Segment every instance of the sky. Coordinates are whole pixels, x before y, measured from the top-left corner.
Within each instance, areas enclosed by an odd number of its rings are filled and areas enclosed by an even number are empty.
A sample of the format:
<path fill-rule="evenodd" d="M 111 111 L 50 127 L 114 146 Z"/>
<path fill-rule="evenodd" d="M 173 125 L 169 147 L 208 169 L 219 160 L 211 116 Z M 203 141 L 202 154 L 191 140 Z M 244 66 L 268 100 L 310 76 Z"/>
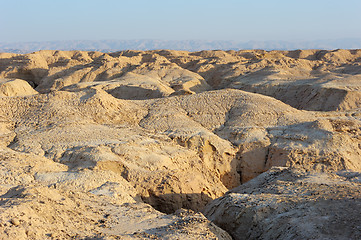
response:
<path fill-rule="evenodd" d="M 105 0 L 0 0 L 1 11 L 0 18 L 0 42 L 20 42 L 66 40 L 104 40 L 108 39 L 121 40 L 144 39 L 175 40 L 210 40 L 255 41 L 281 40 L 290 41 L 304 41 L 326 39 L 361 38 L 361 0 L 221 0 Z"/>

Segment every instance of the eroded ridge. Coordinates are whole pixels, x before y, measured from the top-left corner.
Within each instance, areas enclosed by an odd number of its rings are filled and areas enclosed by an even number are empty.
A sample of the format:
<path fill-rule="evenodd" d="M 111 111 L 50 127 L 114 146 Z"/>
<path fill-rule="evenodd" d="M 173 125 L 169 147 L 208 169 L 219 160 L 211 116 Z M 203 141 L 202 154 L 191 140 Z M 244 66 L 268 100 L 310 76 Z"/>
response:
<path fill-rule="evenodd" d="M 245 228 L 242 221 L 230 225 L 219 220 L 216 213 L 226 214 L 228 207 L 216 203 L 233 195 L 227 192 L 250 186 L 249 195 L 256 189 L 282 188 L 290 199 L 299 193 L 313 187 L 302 182 L 310 171 L 317 178 L 330 175 L 354 179 L 349 184 L 355 184 L 342 195 L 330 193 L 342 202 L 343 195 L 348 205 L 350 194 L 359 205 L 356 179 L 361 168 L 361 132 L 359 86 L 361 50 L 251 51 L 212 51 L 190 52 L 161 50 L 157 51 L 125 51 L 106 54 L 97 52 L 63 51 L 42 51 L 24 55 L 1 53 L 0 58 L 0 193 L 1 197 L 0 226 L 3 238 L 25 239 L 105 237 L 114 238 L 167 238 L 208 239 L 214 237 L 230 239 L 229 235 L 209 221 L 199 212 L 208 204 L 205 211 L 208 218 L 227 230 L 235 238 L 240 235 L 252 238 L 275 237 L 278 229 L 265 229 L 262 221 L 256 222 L 255 232 Z M 289 182 L 295 191 L 289 191 L 279 182 L 267 182 L 260 186 L 251 184 L 261 173 L 272 174 L 272 167 L 287 167 L 292 173 Z M 281 237 L 287 239 L 305 226 L 301 225 Z M 259 196 L 248 195 L 253 199 Z M 278 201 L 276 195 L 272 201 Z M 122 222 L 130 223 L 127 227 Z"/>
<path fill-rule="evenodd" d="M 5 53 L 0 53 L 0 78 L 18 78 L 28 81 L 40 92 L 59 90 L 77 91 L 86 88 L 94 88 L 103 89 L 117 98 L 128 99 L 143 99 L 156 98 L 174 95 L 192 94 L 213 89 L 234 88 L 264 94 L 278 99 L 298 109 L 329 111 L 336 110 L 347 110 L 360 107 L 360 68 L 361 50 L 340 50 L 331 51 L 321 50 L 270 51 L 256 50 L 226 51 L 209 51 L 193 52 L 164 50 L 146 51 L 124 51 L 113 53 L 109 53 L 74 51 L 41 51 L 25 55 Z"/>

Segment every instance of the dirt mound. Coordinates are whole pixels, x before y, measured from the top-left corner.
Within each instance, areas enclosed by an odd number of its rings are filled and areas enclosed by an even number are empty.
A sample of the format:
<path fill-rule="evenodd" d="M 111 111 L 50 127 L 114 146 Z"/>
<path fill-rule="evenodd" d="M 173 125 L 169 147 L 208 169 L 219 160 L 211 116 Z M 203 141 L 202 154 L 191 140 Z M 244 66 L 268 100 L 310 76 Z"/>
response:
<path fill-rule="evenodd" d="M 16 96 L 24 96 L 37 94 L 38 92 L 33 89 L 26 81 L 19 79 L 0 79 L 0 97 L 5 96 L 9 97 Z"/>

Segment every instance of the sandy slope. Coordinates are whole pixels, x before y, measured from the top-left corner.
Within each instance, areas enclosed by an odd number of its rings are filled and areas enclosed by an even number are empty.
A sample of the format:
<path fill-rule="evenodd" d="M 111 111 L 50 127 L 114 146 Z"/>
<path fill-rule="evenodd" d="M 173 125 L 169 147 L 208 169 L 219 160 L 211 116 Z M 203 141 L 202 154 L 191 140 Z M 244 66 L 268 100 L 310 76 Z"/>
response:
<path fill-rule="evenodd" d="M 214 51 L 188 52 L 163 50 L 159 51 L 125 51 L 116 53 L 44 51 L 23 55 L 0 53 L 0 60 L 0 184 L 0 226 L 1 238 L 37 239 L 100 238 L 135 238 L 188 239 L 231 238 L 227 234 L 206 219 L 201 213 L 182 211 L 174 212 L 181 208 L 200 211 L 209 203 L 208 209 L 217 212 L 227 211 L 225 207 L 211 201 L 222 196 L 229 190 L 254 178 L 273 167 L 289 167 L 291 171 L 312 172 L 321 178 L 325 174 L 359 172 L 361 168 L 361 130 L 359 86 L 361 50 L 255 51 Z M 221 222 L 206 210 L 207 216 L 235 236 L 277 238 L 277 224 L 264 235 L 263 220 L 255 221 L 257 231 L 248 233 L 241 221 L 231 228 L 224 227 L 234 220 L 230 217 Z M 355 192 L 358 187 L 353 187 L 344 196 L 348 206 L 344 211 L 350 211 L 359 204 L 360 195 Z M 292 198 L 306 186 L 295 184 L 296 192 L 287 193 Z M 264 189 L 269 186 L 282 187 L 279 181 L 263 184 Z M 286 238 L 303 229 L 301 225 L 282 237 Z M 360 233 L 355 230 L 345 237 L 351 238 Z M 256 198 L 258 193 L 249 190 L 250 198 Z M 274 194 L 273 201 L 281 201 L 282 197 Z M 323 186 L 311 185 L 320 193 Z M 324 236 L 313 229 L 310 234 Z M 288 210 L 280 206 L 280 214 Z M 351 195 L 356 202 L 347 201 Z M 263 191 L 252 185 L 251 189 Z M 295 215 L 295 221 L 303 216 Z M 307 202 L 313 199 L 301 198 Z M 297 177 L 290 182 L 298 182 Z"/>

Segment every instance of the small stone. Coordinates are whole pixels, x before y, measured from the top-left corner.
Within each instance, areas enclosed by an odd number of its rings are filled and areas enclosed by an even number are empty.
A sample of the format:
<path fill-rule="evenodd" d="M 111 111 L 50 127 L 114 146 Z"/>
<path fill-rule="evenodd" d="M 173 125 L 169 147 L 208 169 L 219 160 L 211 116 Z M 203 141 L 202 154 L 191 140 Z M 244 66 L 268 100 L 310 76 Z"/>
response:
<path fill-rule="evenodd" d="M 12 218 L 11 223 L 16 226 L 20 225 L 20 221 L 17 219 L 13 219 Z"/>

